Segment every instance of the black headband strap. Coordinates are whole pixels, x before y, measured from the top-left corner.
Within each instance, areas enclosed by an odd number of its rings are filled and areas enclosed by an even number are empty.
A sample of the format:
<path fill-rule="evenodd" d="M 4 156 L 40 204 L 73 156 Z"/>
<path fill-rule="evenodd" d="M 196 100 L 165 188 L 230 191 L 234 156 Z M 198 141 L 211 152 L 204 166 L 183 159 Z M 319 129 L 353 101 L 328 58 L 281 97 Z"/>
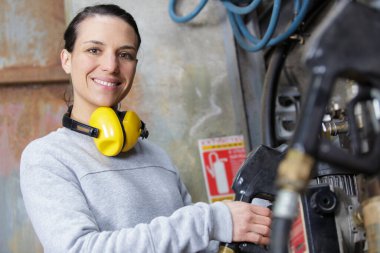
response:
<path fill-rule="evenodd" d="M 72 106 L 69 106 L 68 110 L 64 115 L 62 119 L 62 125 L 67 128 L 72 130 L 92 137 L 97 138 L 99 134 L 99 129 L 90 126 L 79 122 L 74 120 L 69 116 L 71 116 Z M 148 138 L 149 134 L 149 132 L 146 128 L 145 122 L 141 121 L 141 132 L 140 136 L 144 139 L 144 138 Z M 121 122 L 124 117 L 126 113 L 127 112 L 122 112 L 116 111 L 117 114 Z M 122 123 L 121 125 L 124 132 L 124 128 Z"/>
<path fill-rule="evenodd" d="M 71 119 L 70 115 L 71 116 L 72 107 L 71 105 L 68 109 L 68 110 L 64 115 L 62 119 L 62 124 L 63 126 L 72 130 L 92 137 L 97 138 L 99 134 L 99 129 L 98 129 Z"/>

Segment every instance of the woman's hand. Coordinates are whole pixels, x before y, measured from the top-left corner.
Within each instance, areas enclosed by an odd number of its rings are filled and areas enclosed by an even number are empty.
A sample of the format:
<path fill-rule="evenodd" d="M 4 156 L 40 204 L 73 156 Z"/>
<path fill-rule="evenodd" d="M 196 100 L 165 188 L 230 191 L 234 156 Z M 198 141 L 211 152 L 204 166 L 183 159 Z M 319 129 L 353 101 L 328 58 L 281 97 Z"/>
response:
<path fill-rule="evenodd" d="M 237 242 L 249 242 L 261 245 L 268 245 L 270 241 L 269 235 L 270 237 L 271 228 L 270 230 L 272 211 L 268 208 L 259 206 L 244 202 L 236 201 L 226 201 L 224 202 L 230 210 L 232 216 L 233 228 L 233 236 L 232 241 Z"/>

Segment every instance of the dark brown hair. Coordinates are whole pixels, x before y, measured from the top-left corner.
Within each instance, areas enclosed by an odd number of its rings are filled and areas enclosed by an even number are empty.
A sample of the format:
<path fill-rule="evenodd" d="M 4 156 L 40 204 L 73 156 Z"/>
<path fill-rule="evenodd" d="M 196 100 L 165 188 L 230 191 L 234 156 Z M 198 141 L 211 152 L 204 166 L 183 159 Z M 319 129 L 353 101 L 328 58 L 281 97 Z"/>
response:
<path fill-rule="evenodd" d="M 103 15 L 114 16 L 120 18 L 130 25 L 134 30 L 137 36 L 138 41 L 137 42 L 137 50 L 141 43 L 141 39 L 137 25 L 132 15 L 127 12 L 123 9 L 116 5 L 112 4 L 101 4 L 99 5 L 90 6 L 85 8 L 75 16 L 68 26 L 64 34 L 64 40 L 65 44 L 64 47 L 67 51 L 72 52 L 74 48 L 75 42 L 77 38 L 77 29 L 79 24 L 88 17 L 99 15 Z"/>

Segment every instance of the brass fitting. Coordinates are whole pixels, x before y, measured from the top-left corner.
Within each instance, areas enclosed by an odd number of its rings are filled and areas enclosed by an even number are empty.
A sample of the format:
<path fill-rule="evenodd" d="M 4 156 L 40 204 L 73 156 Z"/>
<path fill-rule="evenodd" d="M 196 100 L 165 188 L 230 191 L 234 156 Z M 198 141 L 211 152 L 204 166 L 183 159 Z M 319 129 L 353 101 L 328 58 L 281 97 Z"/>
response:
<path fill-rule="evenodd" d="M 285 189 L 292 191 L 299 192 L 303 190 L 307 186 L 314 163 L 314 159 L 309 155 L 296 149 L 290 149 L 287 153 L 285 158 L 280 164 L 277 177 L 277 184 L 280 188 Z"/>
<path fill-rule="evenodd" d="M 364 224 L 366 232 L 367 239 L 368 245 L 368 253 L 380 253 L 380 196 L 376 196 L 366 200 L 362 203 L 364 220 Z"/>
<path fill-rule="evenodd" d="M 332 121 L 328 122 L 323 122 L 322 125 L 322 135 L 329 138 L 329 137 L 336 136 L 343 133 L 347 133 L 348 131 L 349 126 L 347 121 L 338 122 Z"/>
<path fill-rule="evenodd" d="M 218 253 L 234 253 L 236 252 L 232 249 L 228 247 L 224 246 L 220 246 L 219 249 Z"/>

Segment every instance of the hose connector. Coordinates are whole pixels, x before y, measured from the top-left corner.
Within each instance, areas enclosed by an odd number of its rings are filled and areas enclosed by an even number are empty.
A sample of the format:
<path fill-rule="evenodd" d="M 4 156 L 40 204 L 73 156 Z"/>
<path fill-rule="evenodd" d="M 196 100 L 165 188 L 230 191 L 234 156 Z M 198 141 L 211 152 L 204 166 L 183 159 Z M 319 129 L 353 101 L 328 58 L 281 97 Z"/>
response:
<path fill-rule="evenodd" d="M 380 196 L 376 196 L 369 199 L 363 202 L 362 204 L 364 220 L 364 223 L 368 245 L 368 253 L 379 253 L 380 251 Z"/>
<path fill-rule="evenodd" d="M 315 160 L 309 155 L 297 149 L 292 148 L 288 151 L 286 156 L 284 160 L 280 164 L 278 172 L 277 181 L 278 188 L 290 190 L 288 191 L 300 192 L 304 190 L 308 183 L 312 169 L 314 165 Z"/>

